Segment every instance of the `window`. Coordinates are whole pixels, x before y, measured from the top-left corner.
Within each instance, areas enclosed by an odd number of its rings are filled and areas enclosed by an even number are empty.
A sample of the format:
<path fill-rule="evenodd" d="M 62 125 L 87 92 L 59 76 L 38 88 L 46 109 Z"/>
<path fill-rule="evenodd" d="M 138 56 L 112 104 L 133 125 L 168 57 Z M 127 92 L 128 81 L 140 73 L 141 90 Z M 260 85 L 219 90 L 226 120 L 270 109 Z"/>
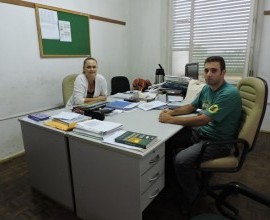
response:
<path fill-rule="evenodd" d="M 200 68 L 200 73 L 202 73 L 205 58 L 209 56 L 216 55 L 223 56 L 226 62 L 227 76 L 235 77 L 241 77 L 247 74 L 247 69 L 250 50 L 251 26 L 253 19 L 253 1 L 249 0 L 172 0 L 172 71 L 173 75 L 183 75 L 184 71 L 183 67 L 188 63 L 199 62 Z"/>

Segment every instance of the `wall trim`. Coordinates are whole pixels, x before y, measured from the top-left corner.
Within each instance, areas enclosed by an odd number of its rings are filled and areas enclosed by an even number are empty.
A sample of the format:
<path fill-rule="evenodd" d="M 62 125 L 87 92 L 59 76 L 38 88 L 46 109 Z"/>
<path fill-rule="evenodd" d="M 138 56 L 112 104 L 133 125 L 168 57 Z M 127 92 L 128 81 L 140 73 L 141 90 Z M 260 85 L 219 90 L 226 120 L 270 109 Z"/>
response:
<path fill-rule="evenodd" d="M 122 25 L 126 25 L 126 22 L 109 18 L 99 16 L 90 14 L 82 13 L 87 15 L 88 15 L 89 18 L 95 20 L 106 22 Z M 18 0 L 0 0 L 0 2 L 10 4 L 26 7 L 33 8 L 34 10 L 36 3 L 34 3 Z M 63 8 L 59 8 L 53 7 L 56 9 L 65 10 L 71 12 L 70 10 L 62 9 Z M 82 12 L 75 12 L 77 13 L 81 13 Z M 47 5 L 45 5 L 48 7 L 51 7 Z M 74 12 L 76 11 L 72 11 Z"/>
<path fill-rule="evenodd" d="M 0 164 L 7 162 L 18 157 L 25 155 L 25 151 L 23 150 L 21 151 L 16 153 L 12 155 L 10 155 L 0 160 Z"/>

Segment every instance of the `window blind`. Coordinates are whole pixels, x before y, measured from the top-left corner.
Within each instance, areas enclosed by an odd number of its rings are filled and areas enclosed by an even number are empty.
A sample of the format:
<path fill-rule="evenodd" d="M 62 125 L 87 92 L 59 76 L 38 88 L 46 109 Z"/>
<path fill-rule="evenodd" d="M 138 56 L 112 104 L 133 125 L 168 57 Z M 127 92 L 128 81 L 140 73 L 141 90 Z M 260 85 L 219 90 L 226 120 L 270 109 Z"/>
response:
<path fill-rule="evenodd" d="M 172 31 L 172 52 L 183 51 L 189 51 L 189 62 L 200 62 L 200 69 L 202 69 L 206 57 L 214 55 L 218 55 L 223 56 L 226 62 L 227 74 L 235 76 L 242 76 L 245 70 L 245 66 L 248 54 L 247 53 L 248 42 L 250 34 L 249 30 L 251 18 L 251 0 L 197 0 L 173 0 Z"/>

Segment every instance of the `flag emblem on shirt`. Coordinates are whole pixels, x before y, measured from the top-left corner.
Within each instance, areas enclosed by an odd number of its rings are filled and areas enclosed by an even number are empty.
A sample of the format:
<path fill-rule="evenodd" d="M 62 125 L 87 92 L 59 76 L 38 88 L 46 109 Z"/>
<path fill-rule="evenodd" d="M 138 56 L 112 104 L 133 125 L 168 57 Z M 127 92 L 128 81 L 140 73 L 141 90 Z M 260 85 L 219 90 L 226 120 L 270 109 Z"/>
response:
<path fill-rule="evenodd" d="M 208 110 L 209 110 L 210 113 L 216 113 L 219 109 L 218 105 L 215 104 L 215 105 L 210 106 Z"/>

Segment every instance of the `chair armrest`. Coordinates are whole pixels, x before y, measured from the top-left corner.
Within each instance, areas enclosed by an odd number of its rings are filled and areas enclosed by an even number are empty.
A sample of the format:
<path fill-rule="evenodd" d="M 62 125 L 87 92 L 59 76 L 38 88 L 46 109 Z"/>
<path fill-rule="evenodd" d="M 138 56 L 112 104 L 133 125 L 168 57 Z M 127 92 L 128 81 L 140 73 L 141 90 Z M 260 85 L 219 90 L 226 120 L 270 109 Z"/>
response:
<path fill-rule="evenodd" d="M 239 157 L 239 163 L 237 169 L 238 170 L 240 169 L 243 164 L 244 161 L 249 150 L 249 144 L 246 140 L 242 139 L 238 138 L 240 139 L 236 139 L 217 141 L 206 141 L 203 145 L 199 156 L 197 162 L 197 167 L 200 168 L 201 163 L 204 162 L 203 159 L 202 161 L 205 150 L 210 146 L 215 146 L 213 145 L 219 146 L 229 144 L 233 145 L 234 148 L 237 153 L 239 152 L 239 148 L 238 147 L 240 143 L 243 147 L 240 154 L 235 157 Z"/>

